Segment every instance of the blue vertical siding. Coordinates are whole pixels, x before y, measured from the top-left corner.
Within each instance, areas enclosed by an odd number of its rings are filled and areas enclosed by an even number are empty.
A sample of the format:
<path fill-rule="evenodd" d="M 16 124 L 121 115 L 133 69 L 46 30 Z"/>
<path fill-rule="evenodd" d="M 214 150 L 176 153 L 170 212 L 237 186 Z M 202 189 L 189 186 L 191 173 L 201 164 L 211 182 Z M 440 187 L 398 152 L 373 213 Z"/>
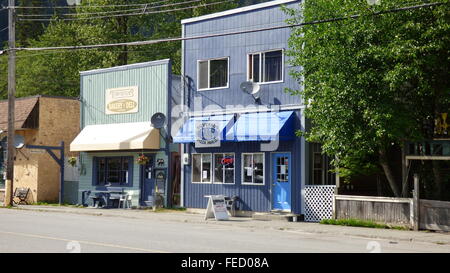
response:
<path fill-rule="evenodd" d="M 243 92 L 240 88 L 240 84 L 247 80 L 247 54 L 277 49 L 288 50 L 288 41 L 291 31 L 290 27 L 272 30 L 183 41 L 183 68 L 188 84 L 185 90 L 185 100 L 190 111 L 198 111 L 213 106 L 230 110 L 256 105 L 253 97 Z M 215 184 L 197 184 L 191 182 L 191 164 L 184 167 L 184 206 L 194 208 L 207 208 L 207 199 L 203 196 L 214 194 L 235 195 L 239 197 L 238 207 L 240 210 L 264 212 L 272 210 L 272 157 L 272 152 L 265 152 L 265 185 L 243 185 L 241 177 L 242 159 L 242 153 L 261 152 L 261 142 L 222 142 L 221 148 L 207 148 L 197 149 L 192 145 L 185 145 L 186 153 L 218 153 L 231 152 L 235 153 L 235 185 Z M 196 36 L 212 34 L 264 28 L 286 25 L 287 16 L 278 5 L 197 21 L 184 23 L 184 37 Z M 298 82 L 289 75 L 289 71 L 298 68 L 289 66 L 289 57 L 284 54 L 283 82 L 277 83 L 261 84 L 261 103 L 266 106 L 281 105 L 299 105 L 303 103 L 299 96 L 292 96 L 284 89 L 300 89 Z M 197 61 L 223 57 L 229 57 L 229 87 L 213 90 L 197 91 Z M 292 181 L 292 212 L 301 213 L 301 179 L 303 170 L 301 160 L 302 154 L 306 152 L 301 150 L 302 137 L 291 141 L 283 141 L 275 152 L 287 152 L 291 153 L 292 168 L 290 173 Z M 296 111 L 295 130 L 302 129 L 300 111 Z M 285 5 L 290 8 L 296 8 L 300 2 L 293 2 Z M 201 100 L 201 105 L 194 106 L 194 101 Z"/>
<path fill-rule="evenodd" d="M 247 54 L 275 49 L 288 49 L 288 39 L 291 32 L 291 28 L 283 28 L 274 30 L 191 40 L 185 41 L 184 56 L 185 75 L 193 81 L 188 91 L 189 99 L 202 98 L 202 107 L 213 104 L 224 108 L 228 105 L 255 105 L 252 97 L 242 92 L 239 86 L 243 82 L 247 80 Z M 201 21 L 185 24 L 185 37 L 218 33 L 246 30 L 285 25 L 285 21 L 289 17 L 277 6 Z M 197 91 L 197 60 L 229 57 L 230 77 L 229 88 L 203 91 Z M 296 69 L 288 64 L 289 57 L 284 54 L 284 81 L 280 83 L 266 84 L 261 85 L 261 102 L 266 105 L 281 104 L 297 104 L 301 103 L 300 97 L 284 92 L 285 88 L 299 89 L 298 83 L 289 75 L 289 70 Z M 288 7 L 296 7 L 299 3 L 290 3 Z"/>
<path fill-rule="evenodd" d="M 242 173 L 242 153 L 247 153 L 260 152 L 260 142 L 222 142 L 221 148 L 202 148 L 196 149 L 193 145 L 189 145 L 190 153 L 235 153 L 235 184 L 231 185 L 224 184 L 198 183 L 192 183 L 191 178 L 191 164 L 185 166 L 184 174 L 185 178 L 185 190 L 184 194 L 185 206 L 191 208 L 206 208 L 208 202 L 204 195 L 224 195 L 231 196 L 235 195 L 239 197 L 238 208 L 241 210 L 263 212 L 272 210 L 271 201 L 272 169 L 271 154 L 277 152 L 287 152 L 291 153 L 292 167 L 291 171 L 292 187 L 292 205 L 292 211 L 296 213 L 300 213 L 301 205 L 300 201 L 301 191 L 301 172 L 304 171 L 300 168 L 301 148 L 301 137 L 291 141 L 282 141 L 276 151 L 270 152 L 265 152 L 265 185 L 243 185 L 241 177 Z M 295 121 L 295 128 L 300 128 L 299 111 L 297 111 Z"/>

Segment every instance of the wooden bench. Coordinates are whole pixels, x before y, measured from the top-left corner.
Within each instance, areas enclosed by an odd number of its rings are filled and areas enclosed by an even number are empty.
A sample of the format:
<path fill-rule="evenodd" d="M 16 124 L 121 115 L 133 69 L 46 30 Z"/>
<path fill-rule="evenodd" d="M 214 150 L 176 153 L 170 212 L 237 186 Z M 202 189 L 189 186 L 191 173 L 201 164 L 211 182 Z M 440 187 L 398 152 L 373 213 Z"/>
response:
<path fill-rule="evenodd" d="M 24 203 L 27 205 L 28 205 L 27 198 L 29 192 L 29 188 L 16 188 L 14 192 L 13 198 L 13 202 L 16 204 L 20 204 Z M 17 202 L 16 199 L 19 199 Z"/>

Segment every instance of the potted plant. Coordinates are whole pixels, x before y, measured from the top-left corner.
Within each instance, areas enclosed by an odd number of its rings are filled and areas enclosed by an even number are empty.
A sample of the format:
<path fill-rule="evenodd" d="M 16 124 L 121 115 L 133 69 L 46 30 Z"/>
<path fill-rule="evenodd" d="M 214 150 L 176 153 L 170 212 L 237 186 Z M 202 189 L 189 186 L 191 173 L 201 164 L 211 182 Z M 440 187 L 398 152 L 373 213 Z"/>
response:
<path fill-rule="evenodd" d="M 139 155 L 136 161 L 137 164 L 141 165 L 145 165 L 149 162 L 149 158 L 143 154 L 142 154 L 140 155 Z"/>
<path fill-rule="evenodd" d="M 75 166 L 77 162 L 77 158 L 73 156 L 68 158 L 68 163 L 73 167 Z"/>

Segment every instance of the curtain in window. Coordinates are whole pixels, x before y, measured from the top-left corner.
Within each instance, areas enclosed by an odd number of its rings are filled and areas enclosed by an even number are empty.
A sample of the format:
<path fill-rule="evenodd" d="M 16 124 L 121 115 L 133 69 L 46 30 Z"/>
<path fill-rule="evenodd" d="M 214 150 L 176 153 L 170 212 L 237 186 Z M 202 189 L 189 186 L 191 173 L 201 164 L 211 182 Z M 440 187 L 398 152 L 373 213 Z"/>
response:
<path fill-rule="evenodd" d="M 278 51 L 268 52 L 264 53 L 264 81 L 266 82 L 275 81 L 279 81 L 283 78 L 281 76 L 282 74 L 282 50 Z"/>
<path fill-rule="evenodd" d="M 227 58 L 222 60 L 211 60 L 210 63 L 210 88 L 223 87 L 227 86 L 228 76 L 228 62 Z"/>
<path fill-rule="evenodd" d="M 252 76 L 253 82 L 260 82 L 260 54 L 254 54 L 253 57 L 253 74 Z"/>
<path fill-rule="evenodd" d="M 199 62 L 199 80 L 198 84 L 199 89 L 205 89 L 209 88 L 208 85 L 208 61 L 201 61 L 203 62 Z"/>

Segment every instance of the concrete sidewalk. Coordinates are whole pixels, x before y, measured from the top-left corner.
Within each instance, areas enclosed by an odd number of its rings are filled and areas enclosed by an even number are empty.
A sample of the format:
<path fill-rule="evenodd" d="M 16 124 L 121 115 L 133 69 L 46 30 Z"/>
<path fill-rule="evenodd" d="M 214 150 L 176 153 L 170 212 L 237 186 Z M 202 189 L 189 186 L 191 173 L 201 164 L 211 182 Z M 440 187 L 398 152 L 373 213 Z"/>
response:
<path fill-rule="evenodd" d="M 195 213 L 187 211 L 170 211 L 154 212 L 150 210 L 101 209 L 68 207 L 64 206 L 20 206 L 12 209 L 32 211 L 79 214 L 107 217 L 115 217 L 141 219 L 154 219 L 160 221 L 187 223 L 193 223 L 206 225 L 215 225 L 239 227 L 252 230 L 263 229 L 268 229 L 294 233 L 325 235 L 352 237 L 357 237 L 388 240 L 393 242 L 400 241 L 423 242 L 448 246 L 450 251 L 450 234 L 425 231 L 416 232 L 410 231 L 353 227 L 326 225 L 315 223 L 298 222 L 276 221 L 263 221 L 245 217 L 233 217 L 228 221 L 204 220 L 204 214 Z"/>

